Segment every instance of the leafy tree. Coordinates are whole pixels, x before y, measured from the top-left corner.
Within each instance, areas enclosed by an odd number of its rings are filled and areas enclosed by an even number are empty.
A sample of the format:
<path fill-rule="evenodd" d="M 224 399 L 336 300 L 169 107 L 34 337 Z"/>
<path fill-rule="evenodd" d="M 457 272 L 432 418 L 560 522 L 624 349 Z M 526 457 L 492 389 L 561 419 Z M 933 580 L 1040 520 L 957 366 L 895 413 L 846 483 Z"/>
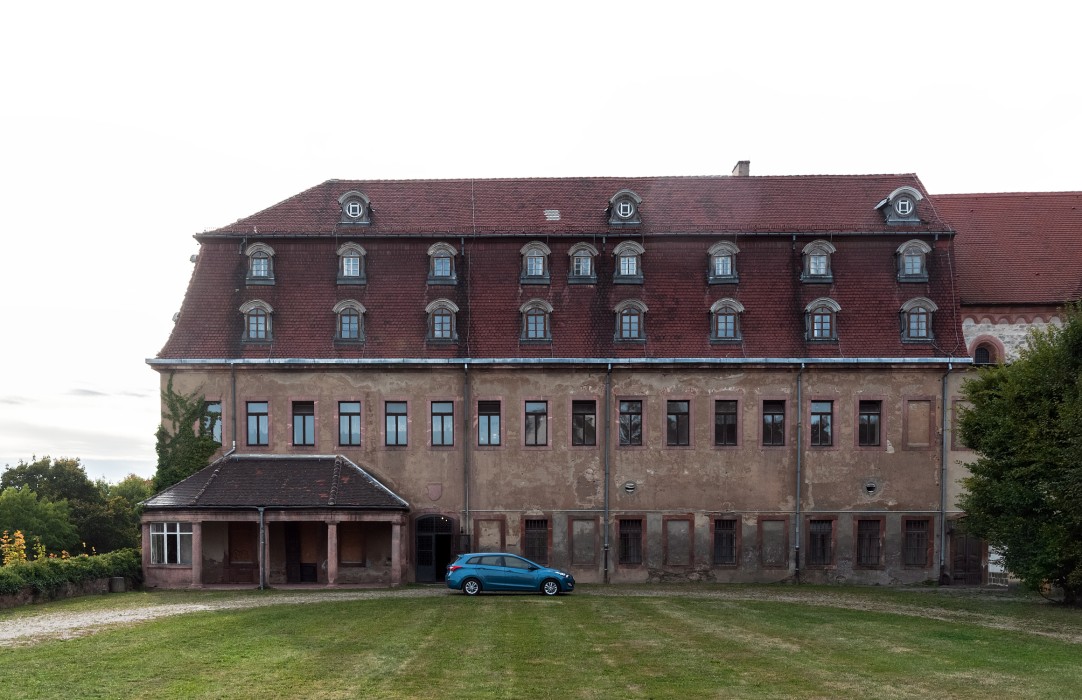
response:
<path fill-rule="evenodd" d="M 958 504 L 966 511 L 965 528 L 1004 552 L 1005 565 L 1029 588 L 1039 590 L 1048 584 L 1063 589 L 1066 604 L 1082 605 L 1082 303 L 1067 308 L 1067 324 L 1032 334 L 1018 361 L 984 370 L 963 386 L 963 394 L 971 406 L 961 414 L 961 436 L 980 456 L 970 467 L 971 476 L 963 481 L 966 489 Z"/>
<path fill-rule="evenodd" d="M 71 519 L 67 502 L 62 500 L 54 502 L 39 498 L 32 490 L 8 487 L 0 491 L 0 531 L 21 531 L 28 543 L 38 536 L 46 548 L 55 553 L 63 550 L 76 551 L 80 542 L 79 536 Z"/>
<path fill-rule="evenodd" d="M 39 459 L 34 458 L 28 463 L 21 460 L 16 466 L 7 468 L 0 478 L 0 488 L 12 488 L 32 491 L 43 501 L 55 503 L 65 502 L 70 512 L 70 518 L 80 539 L 87 547 L 100 551 L 108 551 L 117 547 L 104 530 L 103 520 L 106 507 L 105 497 L 98 485 L 91 481 L 78 458 L 65 458 L 55 459 L 45 456 Z"/>
<path fill-rule="evenodd" d="M 157 470 L 153 480 L 153 488 L 157 492 L 179 482 L 208 465 L 210 458 L 220 446 L 213 436 L 213 426 L 220 416 L 208 412 L 200 390 L 186 395 L 173 390 L 173 377 L 170 376 L 166 388 L 162 394 L 168 420 L 160 425 L 156 433 L 156 449 L 158 456 Z"/>

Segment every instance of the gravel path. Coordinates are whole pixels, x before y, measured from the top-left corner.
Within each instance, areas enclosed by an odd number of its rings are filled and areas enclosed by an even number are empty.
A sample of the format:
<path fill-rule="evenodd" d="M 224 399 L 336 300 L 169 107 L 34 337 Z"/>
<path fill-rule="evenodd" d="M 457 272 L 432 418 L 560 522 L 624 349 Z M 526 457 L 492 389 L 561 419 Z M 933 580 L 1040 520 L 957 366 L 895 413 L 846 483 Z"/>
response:
<path fill-rule="evenodd" d="M 68 639 L 88 635 L 104 629 L 187 613 L 260 607 L 288 604 L 304 604 L 389 598 L 443 597 L 454 594 L 442 587 L 410 587 L 391 590 L 383 589 L 344 591 L 277 591 L 266 597 L 239 595 L 235 598 L 214 599 L 204 603 L 176 603 L 90 611 L 58 611 L 46 605 L 26 615 L 24 608 L 7 620 L 0 612 L 0 648 L 29 645 L 48 639 Z M 576 596 L 687 597 L 745 601 L 785 602 L 918 617 L 976 625 L 996 629 L 1034 634 L 1082 645 L 1082 634 L 1075 625 L 1066 624 L 1060 629 L 1050 629 L 1048 625 L 1030 624 L 1020 619 L 938 607 L 929 599 L 929 606 L 890 604 L 872 598 L 849 594 L 818 591 L 781 591 L 776 588 L 752 589 L 682 589 L 676 586 L 647 589 L 639 587 L 601 586 L 577 592 Z"/>

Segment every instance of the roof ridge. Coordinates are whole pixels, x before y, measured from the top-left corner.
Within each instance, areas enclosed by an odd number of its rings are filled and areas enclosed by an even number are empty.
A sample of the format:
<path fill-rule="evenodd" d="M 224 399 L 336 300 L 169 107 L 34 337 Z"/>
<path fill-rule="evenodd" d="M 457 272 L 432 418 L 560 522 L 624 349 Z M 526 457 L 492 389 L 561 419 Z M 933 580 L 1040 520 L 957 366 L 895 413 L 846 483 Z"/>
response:
<path fill-rule="evenodd" d="M 332 483 L 330 493 L 328 500 L 328 506 L 336 506 L 339 487 L 341 479 L 341 455 L 336 455 L 334 461 Z"/>

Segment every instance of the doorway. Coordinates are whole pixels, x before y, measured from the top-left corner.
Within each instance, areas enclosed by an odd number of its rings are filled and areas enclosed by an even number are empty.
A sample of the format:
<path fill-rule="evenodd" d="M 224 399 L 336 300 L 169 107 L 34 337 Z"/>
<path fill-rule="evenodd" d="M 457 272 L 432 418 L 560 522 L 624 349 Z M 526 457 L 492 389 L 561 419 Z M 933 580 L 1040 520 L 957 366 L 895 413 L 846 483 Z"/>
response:
<path fill-rule="evenodd" d="M 952 573 L 952 582 L 956 585 L 981 585 L 983 579 L 981 565 L 984 545 L 983 541 L 956 528 L 951 535 Z"/>
<path fill-rule="evenodd" d="M 432 515 L 418 518 L 415 525 L 416 531 L 415 549 L 416 553 L 416 565 L 415 580 L 420 583 L 434 583 L 444 581 L 446 570 L 454 555 L 454 521 L 444 516 Z"/>

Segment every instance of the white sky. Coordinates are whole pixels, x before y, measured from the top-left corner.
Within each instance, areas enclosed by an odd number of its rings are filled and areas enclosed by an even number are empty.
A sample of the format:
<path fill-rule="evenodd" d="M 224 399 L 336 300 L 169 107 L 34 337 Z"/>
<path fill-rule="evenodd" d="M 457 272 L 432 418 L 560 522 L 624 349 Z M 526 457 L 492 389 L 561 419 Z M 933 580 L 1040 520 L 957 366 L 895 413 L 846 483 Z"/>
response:
<path fill-rule="evenodd" d="M 1081 190 L 1079 5 L 1063 2 L 590 3 L 563 3 L 297 3 L 9 2 L 0 11 L 0 258 L 0 467 L 42 455 L 80 457 L 92 476 L 117 481 L 130 472 L 151 476 L 155 465 L 153 433 L 159 420 L 157 376 L 144 362 L 164 345 L 190 276 L 195 232 L 228 224 L 327 179 L 728 174 L 737 160 L 750 159 L 752 175 L 917 173 L 932 193 L 999 191 Z"/>

